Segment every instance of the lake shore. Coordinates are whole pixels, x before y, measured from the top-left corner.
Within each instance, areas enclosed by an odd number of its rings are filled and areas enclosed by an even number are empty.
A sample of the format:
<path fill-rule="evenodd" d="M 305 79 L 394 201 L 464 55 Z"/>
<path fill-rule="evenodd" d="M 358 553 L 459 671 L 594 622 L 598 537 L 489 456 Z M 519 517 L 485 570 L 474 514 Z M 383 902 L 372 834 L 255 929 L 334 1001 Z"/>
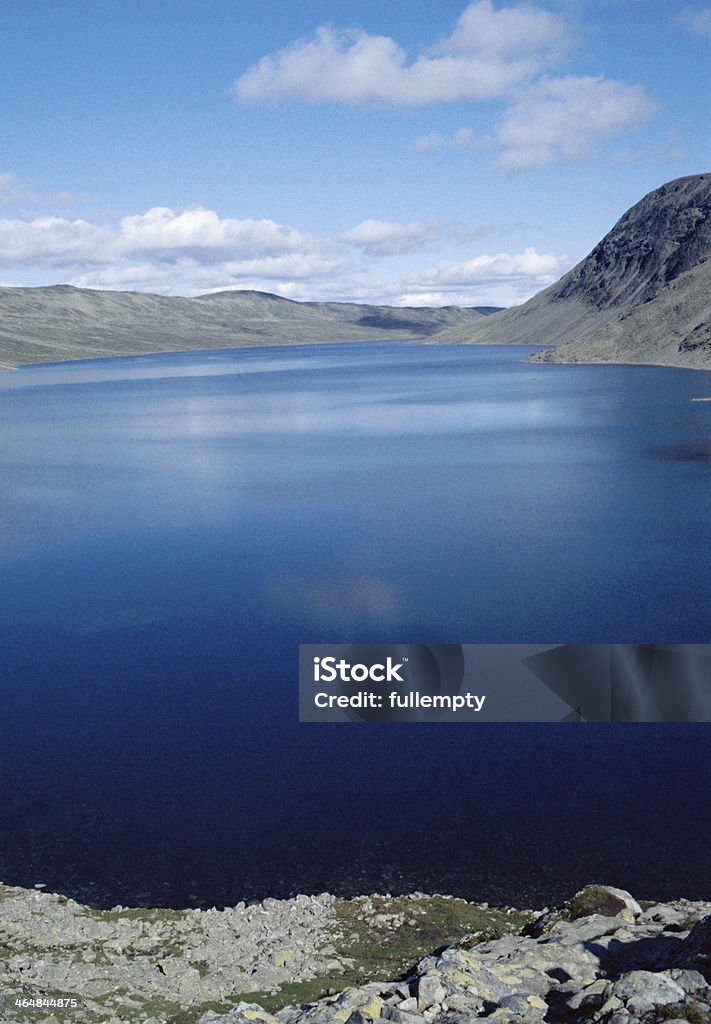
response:
<path fill-rule="evenodd" d="M 53 352 L 30 359 L 28 353 L 21 355 L 16 363 L 0 361 L 0 373 L 11 372 L 38 366 L 60 365 L 86 361 L 95 362 L 110 359 L 124 359 L 165 354 L 178 356 L 191 353 L 210 352 L 227 353 L 234 350 L 289 349 L 296 345 L 307 345 L 311 347 L 356 343 L 377 346 L 386 344 L 393 339 L 349 337 L 336 337 L 329 339 L 310 340 L 297 337 L 293 342 L 266 340 L 258 344 L 251 340 L 238 341 L 226 347 L 201 346 L 191 346 L 183 348 L 161 347 L 153 348 L 145 347 L 135 351 L 83 351 L 79 353 L 63 356 Z M 565 365 L 653 366 L 711 372 L 708 362 L 701 353 L 694 358 L 687 355 L 682 359 L 661 356 L 653 360 L 633 360 L 622 355 L 603 358 L 588 358 L 572 352 L 566 354 L 568 347 L 564 345 L 547 348 L 519 341 L 504 343 L 507 348 L 540 349 L 525 358 L 525 362 Z M 426 339 L 402 336 L 399 341 L 417 345 L 460 346 L 481 348 L 498 347 L 502 342 L 465 341 Z M 711 401 L 702 397 L 693 401 Z"/>
<path fill-rule="evenodd" d="M 679 899 L 663 903 L 639 902 L 623 890 L 597 885 L 576 893 L 558 910 L 533 911 L 476 904 L 446 896 L 416 893 L 406 896 L 369 895 L 345 901 L 326 893 L 215 910 L 93 910 L 63 896 L 0 885 L 0 937 L 5 951 L 0 968 L 4 1021 L 40 1024 L 149 1024 L 310 1024 L 390 1020 L 398 1024 L 431 1024 L 478 1019 L 544 1021 L 551 1007 L 557 1008 L 556 1020 L 581 1022 L 593 1019 L 624 1024 L 644 1014 L 673 1007 L 677 1019 L 704 1020 L 711 994 L 711 902 Z"/>

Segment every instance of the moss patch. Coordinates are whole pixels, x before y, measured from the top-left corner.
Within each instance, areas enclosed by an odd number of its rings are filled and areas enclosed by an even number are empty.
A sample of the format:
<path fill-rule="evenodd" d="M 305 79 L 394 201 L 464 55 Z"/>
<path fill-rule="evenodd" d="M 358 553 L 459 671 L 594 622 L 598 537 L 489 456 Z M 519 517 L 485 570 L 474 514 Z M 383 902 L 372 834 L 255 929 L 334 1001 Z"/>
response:
<path fill-rule="evenodd" d="M 310 980 L 281 986 L 277 992 L 255 992 L 242 994 L 243 1000 L 257 1003 L 272 1012 L 287 1005 L 311 1003 L 325 996 L 329 989 L 339 991 L 374 981 L 387 981 L 403 979 L 413 973 L 417 964 L 424 956 L 469 936 L 471 946 L 519 931 L 532 916 L 526 913 L 486 909 L 459 899 L 435 896 L 418 898 L 374 896 L 349 900 L 337 900 L 334 906 L 337 922 L 337 932 L 332 941 L 338 955 L 352 960 L 352 964 L 344 970 L 326 973 Z"/>
<path fill-rule="evenodd" d="M 137 1022 L 152 1016 L 169 1024 L 193 1024 L 208 1010 L 224 1013 L 241 1001 L 257 1003 L 269 1012 L 290 1004 L 312 1003 L 328 994 L 374 981 L 383 982 L 401 979 L 411 974 L 422 957 L 469 936 L 468 943 L 475 944 L 520 930 L 531 915 L 483 908 L 460 899 L 437 896 L 399 897 L 375 896 L 336 900 L 333 905 L 333 918 L 321 934 L 321 945 L 327 949 L 318 960 L 328 963 L 315 978 L 282 985 L 277 991 L 256 991 L 231 994 L 218 1002 L 210 1001 L 183 1008 L 170 998 L 118 989 L 94 999 L 80 999 L 81 1010 L 53 1010 L 58 1024 L 102 1024 L 112 1017 Z M 138 956 L 160 961 L 172 956 L 188 958 L 183 946 L 185 935 L 174 926 L 186 919 L 200 931 L 201 918 L 191 918 L 190 912 L 141 908 L 100 911 L 78 906 L 74 914 L 113 923 L 127 920 L 140 921 L 160 926 L 150 949 L 132 945 L 138 936 L 128 929 L 119 936 L 125 961 Z M 113 962 L 103 941 L 79 945 L 73 952 L 78 961 L 90 950 L 94 964 Z M 60 959 L 73 951 L 61 946 L 35 950 L 24 943 L 21 952 L 32 957 L 56 955 Z M 29 1024 L 37 1020 L 37 1008 L 20 1009 L 7 1005 L 13 1020 Z M 212 967 L 206 959 L 190 962 L 204 978 Z M 33 996 L 33 985 L 27 984 L 16 995 Z M 0 886 L 0 899 L 6 894 Z"/>
<path fill-rule="evenodd" d="M 597 886 L 588 886 L 575 895 L 572 899 L 566 902 L 564 906 L 564 911 L 569 920 L 575 920 L 596 914 L 609 917 L 614 917 L 624 911 L 626 906 L 625 901 L 616 896 L 603 887 Z"/>
<path fill-rule="evenodd" d="M 688 1001 L 686 1005 L 681 1007 L 677 1005 L 664 1007 L 656 1011 L 653 1016 L 645 1018 L 651 1024 L 660 1024 L 665 1021 L 672 1020 L 684 1020 L 689 1022 L 689 1024 L 709 1024 L 709 1016 L 707 1012 L 700 1007 L 694 999 Z"/>

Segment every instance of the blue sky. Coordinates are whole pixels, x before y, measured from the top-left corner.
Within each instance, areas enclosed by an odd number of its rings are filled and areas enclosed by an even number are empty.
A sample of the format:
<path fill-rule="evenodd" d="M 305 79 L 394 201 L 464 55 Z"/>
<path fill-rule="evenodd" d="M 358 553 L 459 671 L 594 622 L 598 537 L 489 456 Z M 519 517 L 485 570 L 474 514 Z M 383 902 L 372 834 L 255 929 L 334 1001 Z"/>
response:
<path fill-rule="evenodd" d="M 256 288 L 296 298 L 415 304 L 513 304 L 530 296 L 580 260 L 631 204 L 659 184 L 682 175 L 710 171 L 711 5 L 707 0 L 542 0 L 535 2 L 400 0 L 300 0 L 176 0 L 147 3 L 66 0 L 61 3 L 3 1 L 0 41 L 0 283 L 9 286 L 59 283 L 187 295 L 228 288 Z"/>

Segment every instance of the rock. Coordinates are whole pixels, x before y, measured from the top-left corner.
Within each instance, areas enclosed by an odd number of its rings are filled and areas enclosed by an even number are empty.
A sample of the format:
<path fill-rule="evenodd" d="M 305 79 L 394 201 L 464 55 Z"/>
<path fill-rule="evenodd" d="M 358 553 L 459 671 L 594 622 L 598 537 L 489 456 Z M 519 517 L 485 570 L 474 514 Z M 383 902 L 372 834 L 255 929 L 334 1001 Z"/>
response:
<path fill-rule="evenodd" d="M 412 996 L 409 996 L 397 1004 L 399 1009 L 408 1012 L 416 1012 L 418 1009 L 418 999 Z"/>
<path fill-rule="evenodd" d="M 524 1019 L 529 1020 L 536 1020 L 541 1019 L 548 1012 L 548 1004 L 537 996 L 528 996 L 521 994 L 515 994 L 506 997 L 501 1000 L 500 1007 L 519 1016 Z"/>
<path fill-rule="evenodd" d="M 114 912 L 107 916 L 41 892 L 0 887 L 0 937 L 7 955 L 0 962 L 0 991 L 22 985 L 24 991 L 81 991 L 88 1016 L 74 1015 L 72 1023 L 83 1024 L 100 1019 L 109 1024 L 144 1024 L 157 1003 L 171 1008 L 165 1019 L 191 1019 L 203 1024 L 461 1024 L 468 1024 L 480 1017 L 503 1024 L 542 1021 L 606 1024 L 651 1024 L 654 1015 L 675 1015 L 699 1022 L 709 1016 L 710 989 L 703 971 L 708 970 L 711 904 L 681 900 L 653 905 L 643 912 L 630 894 L 604 885 L 581 889 L 561 910 L 539 918 L 534 929 L 478 944 L 472 937 L 423 958 L 407 980 L 365 982 L 309 1003 L 286 1006 L 272 1014 L 262 1008 L 252 992 L 273 992 L 290 980 L 328 979 L 348 966 L 335 925 L 333 896 L 324 895 L 217 910 Z M 354 900 L 352 907 L 366 927 L 377 913 L 386 918 L 385 929 L 403 916 L 398 912 L 385 914 L 381 897 Z M 1 1024 L 13 1024 L 22 1020 L 5 1004 Z M 224 1005 L 224 1012 L 199 1013 L 203 1003 Z M 422 906 L 412 912 L 426 914 L 427 897 L 422 897 Z M 250 993 L 249 1001 L 237 1002 L 240 992 Z"/>
<path fill-rule="evenodd" d="M 435 1004 L 439 1004 L 446 998 L 447 992 L 446 988 L 442 985 L 441 978 L 435 975 L 424 975 L 418 980 L 417 987 L 417 1008 L 420 1012 Z"/>
<path fill-rule="evenodd" d="M 549 935 L 559 937 L 564 936 L 568 942 L 588 943 L 592 941 L 617 932 L 626 927 L 626 920 L 622 916 L 614 917 L 604 916 L 596 913 L 588 917 L 581 917 L 571 921 L 564 919 L 559 920 L 551 927 Z"/>
<path fill-rule="evenodd" d="M 711 915 L 707 915 L 694 926 L 684 944 L 683 950 L 680 956 L 680 966 L 688 966 L 701 972 L 707 980 L 711 982 Z"/>
<path fill-rule="evenodd" d="M 620 1009 L 612 1014 L 607 1020 L 605 1024 L 640 1024 L 639 1020 L 630 1013 L 623 1009 Z"/>
<path fill-rule="evenodd" d="M 575 921 L 582 917 L 588 917 L 592 915 L 599 915 L 607 917 L 620 917 L 624 920 L 633 921 L 642 914 L 642 909 L 635 899 L 626 891 L 608 886 L 596 885 L 585 887 L 563 906 L 569 919 Z"/>
<path fill-rule="evenodd" d="M 498 1004 L 501 998 L 514 993 L 515 989 L 510 980 L 504 980 L 499 972 L 491 968 L 473 951 L 452 948 L 445 950 L 438 958 L 430 957 L 421 962 L 420 967 L 425 973 L 434 966 L 455 989 L 463 987 L 466 991 L 484 1001 Z"/>
<path fill-rule="evenodd" d="M 370 1024 L 372 1018 L 368 1017 L 360 1010 L 354 1010 L 346 1019 L 345 1024 Z"/>
<path fill-rule="evenodd" d="M 562 912 L 558 910 L 546 910 L 536 917 L 524 927 L 523 934 L 534 938 L 538 938 L 549 930 L 558 921 L 562 919 Z"/>
<path fill-rule="evenodd" d="M 685 992 L 678 984 L 666 975 L 643 971 L 634 971 L 624 975 L 607 987 L 607 995 L 621 999 L 627 1010 L 640 1016 L 661 1007 L 671 1006 L 685 1002 Z"/>
<path fill-rule="evenodd" d="M 633 922 L 642 914 L 641 907 L 628 891 L 601 885 L 590 885 L 581 890 L 568 900 L 560 910 L 547 911 L 536 918 L 524 928 L 524 933 L 534 938 L 538 938 L 554 929 L 561 922 L 574 922 L 582 919 L 587 921 L 594 916 L 602 918 L 618 918 L 622 921 Z M 605 927 L 601 922 L 596 925 L 586 925 L 582 926 L 592 930 Z"/>
<path fill-rule="evenodd" d="M 600 979 L 581 989 L 572 996 L 566 1001 L 566 1005 L 573 1010 L 578 1010 L 583 1008 L 589 1012 L 595 1010 L 600 1009 L 608 997 L 607 993 L 608 983 L 605 979 Z M 618 1001 L 620 1006 L 623 1004 Z"/>
<path fill-rule="evenodd" d="M 306 979 L 328 969 L 343 970 L 345 962 L 329 953 L 335 921 L 331 896 L 310 897 L 307 901 L 269 901 L 260 908 L 235 907 L 220 911 L 114 911 L 108 914 L 91 911 L 72 900 L 41 892 L 0 886 L 0 935 L 8 956 L 0 959 L 0 990 L 13 983 L 14 972 L 22 971 L 24 992 L 41 994 L 54 991 L 99 1000 L 106 1011 L 114 1011 L 117 1018 L 142 1020 L 140 1009 L 158 1000 L 176 1013 L 183 1009 L 224 1001 L 224 995 L 274 989 L 285 983 Z M 30 960 L 22 951 L 29 947 L 38 953 Z M 131 1000 L 126 1000 L 120 993 L 131 992 Z"/>
<path fill-rule="evenodd" d="M 606 999 L 600 1007 L 596 1015 L 599 1019 L 606 1020 L 619 1011 L 624 1010 L 622 1002 L 619 998 L 613 996 Z"/>
<path fill-rule="evenodd" d="M 395 1024 L 423 1024 L 423 1017 L 419 1014 L 402 1010 L 397 1007 L 390 1007 L 386 1006 L 383 1011 L 384 1018 L 391 1021 Z"/>
<path fill-rule="evenodd" d="M 658 923 L 662 925 L 664 930 L 671 931 L 682 931 L 685 920 L 685 916 L 682 911 L 662 904 L 657 904 L 645 910 L 641 916 L 641 921 Z"/>
<path fill-rule="evenodd" d="M 693 993 L 701 991 L 707 988 L 706 980 L 700 972 L 693 970 L 687 970 L 673 969 L 664 973 L 669 977 L 687 993 Z"/>

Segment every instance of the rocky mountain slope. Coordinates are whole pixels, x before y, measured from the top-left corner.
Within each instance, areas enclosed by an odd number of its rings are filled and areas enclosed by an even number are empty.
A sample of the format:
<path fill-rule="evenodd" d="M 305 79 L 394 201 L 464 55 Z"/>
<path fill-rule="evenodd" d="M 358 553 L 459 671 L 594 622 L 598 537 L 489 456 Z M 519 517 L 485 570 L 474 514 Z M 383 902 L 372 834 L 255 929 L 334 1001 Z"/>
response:
<path fill-rule="evenodd" d="M 652 191 L 626 213 L 586 258 L 558 281 L 521 306 L 501 311 L 475 324 L 444 329 L 434 340 L 444 342 L 513 343 L 557 346 L 533 358 L 543 361 L 574 362 L 648 363 L 711 368 L 711 173 L 680 178 Z"/>
<path fill-rule="evenodd" d="M 711 903 L 681 899 L 667 903 L 638 903 L 628 892 L 605 886 L 591 886 L 578 893 L 559 910 L 539 913 L 492 908 L 442 896 L 371 896 L 342 901 L 328 894 L 208 911 L 91 910 L 63 897 L 0 886 L 0 1020 L 5 1024 L 259 1024 L 464 1024 L 478 1020 L 515 1024 L 524 1022 L 626 1024 L 711 1020 Z"/>
<path fill-rule="evenodd" d="M 60 285 L 35 288 L 0 288 L 0 369 L 24 363 L 180 350 L 324 342 L 348 342 L 378 340 L 421 340 L 447 327 L 470 323 L 483 318 L 490 308 L 399 308 L 342 303 L 295 302 L 275 295 L 250 291 L 226 291 L 193 298 L 167 297 L 146 293 L 99 291 Z"/>

